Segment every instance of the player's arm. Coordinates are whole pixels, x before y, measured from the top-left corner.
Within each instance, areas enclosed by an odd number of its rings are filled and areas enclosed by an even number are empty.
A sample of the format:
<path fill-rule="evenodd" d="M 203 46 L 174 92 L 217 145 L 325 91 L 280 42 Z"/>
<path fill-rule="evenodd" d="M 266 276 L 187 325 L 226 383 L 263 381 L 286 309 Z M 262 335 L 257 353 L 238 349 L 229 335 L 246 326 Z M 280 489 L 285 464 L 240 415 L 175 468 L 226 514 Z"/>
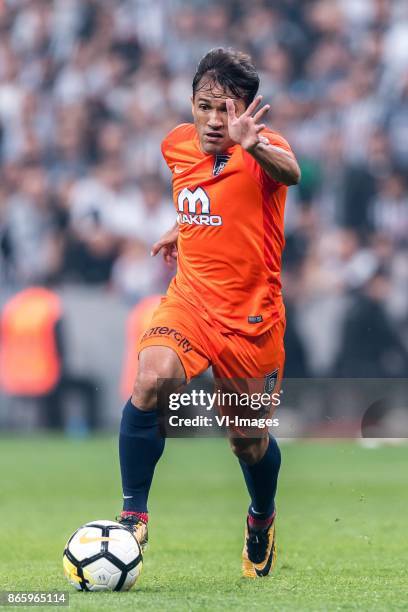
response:
<path fill-rule="evenodd" d="M 297 161 L 294 157 L 281 148 L 270 144 L 266 137 L 260 136 L 260 141 L 250 149 L 247 150 L 263 168 L 270 178 L 278 182 L 288 186 L 294 185 L 299 183 L 301 174 Z"/>
<path fill-rule="evenodd" d="M 177 260 L 177 241 L 178 237 L 179 227 L 177 221 L 174 226 L 163 235 L 152 247 L 151 256 L 156 256 L 161 250 L 164 259 L 167 264 L 171 264 L 175 260 Z"/>
<path fill-rule="evenodd" d="M 252 116 L 261 103 L 262 96 L 257 96 L 242 115 L 237 117 L 233 101 L 229 98 L 226 102 L 228 117 L 228 129 L 230 137 L 236 142 L 240 144 L 248 153 L 250 153 L 272 179 L 288 186 L 299 183 L 301 174 L 299 166 L 294 156 L 283 149 L 277 146 L 270 144 L 267 138 L 259 133 L 266 128 L 265 124 L 259 123 L 262 118 L 268 111 L 271 106 L 265 105 Z"/>

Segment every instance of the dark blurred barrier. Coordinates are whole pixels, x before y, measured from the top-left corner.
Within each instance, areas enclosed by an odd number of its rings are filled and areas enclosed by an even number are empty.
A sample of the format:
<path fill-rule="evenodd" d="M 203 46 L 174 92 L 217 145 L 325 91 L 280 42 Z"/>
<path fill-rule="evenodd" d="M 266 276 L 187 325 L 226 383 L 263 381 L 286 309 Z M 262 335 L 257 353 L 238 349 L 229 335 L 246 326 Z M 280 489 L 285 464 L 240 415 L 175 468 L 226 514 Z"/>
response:
<path fill-rule="evenodd" d="M 123 400 L 127 400 L 131 396 L 134 383 L 136 379 L 138 362 L 138 355 L 137 348 L 139 340 L 142 334 L 148 327 L 153 314 L 160 302 L 161 295 L 154 295 L 142 299 L 129 313 L 126 324 L 126 345 L 120 387 L 120 393 Z"/>
<path fill-rule="evenodd" d="M 66 340 L 64 336 L 64 311 L 62 301 L 56 292 L 43 287 L 31 287 L 21 291 L 7 301 L 0 314 L 0 389 L 8 399 L 8 413 L 5 417 L 3 426 L 10 426 L 13 421 L 11 413 L 17 404 L 34 406 L 38 415 L 38 425 L 47 429 L 64 431 L 75 428 L 90 431 L 97 429 L 101 423 L 99 411 L 97 384 L 90 376 L 72 374 L 66 364 Z M 81 406 L 80 417 L 75 426 L 69 419 L 66 406 L 70 396 Z"/>
<path fill-rule="evenodd" d="M 30 394 L 0 395 L 0 425 L 1 429 L 30 430 L 47 424 L 74 434 L 80 434 L 96 427 L 115 431 L 119 421 L 123 400 L 119 395 L 120 383 L 127 372 L 127 385 L 131 384 L 134 372 L 128 373 L 135 366 L 135 336 L 130 334 L 126 340 L 126 327 L 132 322 L 132 312 L 113 294 L 103 289 L 68 286 L 58 292 L 62 304 L 64 323 L 63 377 L 60 381 L 60 387 L 43 394 L 41 407 Z M 319 436 L 357 436 L 401 437 L 408 436 L 406 426 L 408 393 L 406 378 L 286 378 L 283 383 L 282 403 L 277 412 L 280 422 L 278 435 L 289 437 L 314 435 Z M 210 390 L 212 383 L 207 377 L 204 381 L 192 381 L 191 388 Z M 158 298 L 143 304 L 153 309 Z"/>
<path fill-rule="evenodd" d="M 29 430 L 46 426 L 59 429 L 63 427 L 66 432 L 81 434 L 95 427 L 106 429 L 116 427 L 120 416 L 121 402 L 118 393 L 125 343 L 125 323 L 128 310 L 116 296 L 103 289 L 92 289 L 70 286 L 58 291 L 63 315 L 63 326 L 57 325 L 56 344 L 61 365 L 61 369 L 53 384 L 41 394 L 19 393 L 15 388 L 13 393 L 5 393 L 6 389 L 0 390 L 0 429 Z"/>

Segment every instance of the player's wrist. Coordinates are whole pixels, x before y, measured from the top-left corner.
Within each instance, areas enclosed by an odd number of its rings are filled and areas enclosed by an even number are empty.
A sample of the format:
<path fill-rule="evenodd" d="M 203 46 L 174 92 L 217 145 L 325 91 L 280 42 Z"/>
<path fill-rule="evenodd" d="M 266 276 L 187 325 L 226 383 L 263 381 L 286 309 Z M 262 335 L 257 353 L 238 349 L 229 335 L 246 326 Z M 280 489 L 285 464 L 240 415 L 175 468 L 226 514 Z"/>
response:
<path fill-rule="evenodd" d="M 252 155 L 258 151 L 264 150 L 267 145 L 269 145 L 269 141 L 263 136 L 259 134 L 258 139 L 255 143 L 251 143 L 251 145 L 243 148 Z"/>
<path fill-rule="evenodd" d="M 253 154 L 258 150 L 261 148 L 262 144 L 263 144 L 261 140 L 256 141 L 258 142 L 252 143 L 249 146 L 243 147 L 248 153 Z"/>

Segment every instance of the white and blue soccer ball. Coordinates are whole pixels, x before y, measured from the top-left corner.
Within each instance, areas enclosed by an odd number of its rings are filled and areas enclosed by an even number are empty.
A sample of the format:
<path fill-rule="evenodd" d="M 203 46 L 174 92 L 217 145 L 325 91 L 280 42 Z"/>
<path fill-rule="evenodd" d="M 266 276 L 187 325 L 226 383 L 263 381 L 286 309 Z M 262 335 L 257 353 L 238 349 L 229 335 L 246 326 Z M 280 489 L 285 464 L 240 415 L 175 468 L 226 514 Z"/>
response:
<path fill-rule="evenodd" d="M 63 563 L 64 573 L 71 585 L 79 591 L 127 591 L 134 585 L 140 574 L 143 562 L 142 553 L 138 542 L 129 530 L 119 523 L 107 520 L 95 520 L 84 525 L 77 529 L 67 542 L 63 555 Z"/>

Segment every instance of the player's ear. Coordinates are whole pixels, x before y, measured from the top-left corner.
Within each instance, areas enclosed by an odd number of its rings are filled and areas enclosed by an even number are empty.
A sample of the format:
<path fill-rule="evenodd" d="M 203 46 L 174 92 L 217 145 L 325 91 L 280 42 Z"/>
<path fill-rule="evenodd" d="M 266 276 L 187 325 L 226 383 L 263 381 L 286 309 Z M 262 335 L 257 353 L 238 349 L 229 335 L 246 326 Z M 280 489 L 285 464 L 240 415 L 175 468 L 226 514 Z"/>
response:
<path fill-rule="evenodd" d="M 195 118 L 195 113 L 194 100 L 194 96 L 192 95 L 190 99 L 191 101 L 192 109 L 192 113 L 194 120 Z"/>

